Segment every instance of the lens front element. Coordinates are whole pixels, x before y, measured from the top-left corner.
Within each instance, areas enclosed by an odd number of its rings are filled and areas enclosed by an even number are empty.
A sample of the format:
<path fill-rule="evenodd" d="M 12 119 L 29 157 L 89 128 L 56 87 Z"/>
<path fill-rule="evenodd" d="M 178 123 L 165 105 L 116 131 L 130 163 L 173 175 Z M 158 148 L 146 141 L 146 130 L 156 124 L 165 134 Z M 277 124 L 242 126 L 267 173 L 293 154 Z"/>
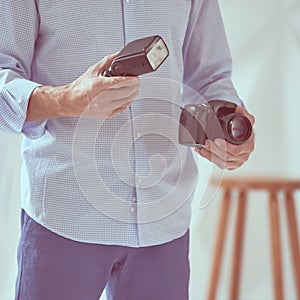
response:
<path fill-rule="evenodd" d="M 250 122 L 245 116 L 239 115 L 235 115 L 230 121 L 228 124 L 228 131 L 229 135 L 233 141 L 231 141 L 235 144 L 239 144 L 246 141 L 250 136 L 252 131 L 252 126 Z"/>

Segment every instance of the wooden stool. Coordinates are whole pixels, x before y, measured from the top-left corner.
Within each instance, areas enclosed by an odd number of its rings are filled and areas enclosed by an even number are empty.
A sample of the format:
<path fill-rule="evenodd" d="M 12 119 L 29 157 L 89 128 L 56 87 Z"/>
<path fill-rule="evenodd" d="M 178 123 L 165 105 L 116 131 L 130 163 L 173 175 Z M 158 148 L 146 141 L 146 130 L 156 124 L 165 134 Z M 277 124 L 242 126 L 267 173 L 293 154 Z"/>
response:
<path fill-rule="evenodd" d="M 287 218 L 288 230 L 295 283 L 297 299 L 300 299 L 300 257 L 299 238 L 293 193 L 296 190 L 300 189 L 300 180 L 277 179 L 265 178 L 236 178 L 231 177 L 223 179 L 220 185 L 220 180 L 214 179 L 210 181 L 214 186 L 219 186 L 223 189 L 223 201 L 220 213 L 216 244 L 214 251 L 214 258 L 208 294 L 208 300 L 215 300 L 216 296 L 225 238 L 232 192 L 235 188 L 238 192 L 238 204 L 235 227 L 230 290 L 230 300 L 238 300 L 241 266 L 241 260 L 243 248 L 243 240 L 246 215 L 247 193 L 254 190 L 267 190 L 269 193 L 269 208 L 270 230 L 273 272 L 274 296 L 276 300 L 284 300 L 282 272 L 281 251 L 280 221 L 279 206 L 277 194 L 280 191 L 284 191 L 285 195 L 284 201 Z"/>

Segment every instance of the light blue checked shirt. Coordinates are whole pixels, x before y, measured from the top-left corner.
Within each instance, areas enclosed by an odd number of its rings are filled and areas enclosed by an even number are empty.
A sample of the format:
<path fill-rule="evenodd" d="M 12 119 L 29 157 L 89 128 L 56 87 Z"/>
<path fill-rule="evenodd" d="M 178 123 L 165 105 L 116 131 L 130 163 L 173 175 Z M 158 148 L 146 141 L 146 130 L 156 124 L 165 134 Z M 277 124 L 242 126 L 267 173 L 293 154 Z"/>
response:
<path fill-rule="evenodd" d="M 197 169 L 191 149 L 178 144 L 177 137 L 180 108 L 185 103 L 216 99 L 221 99 L 241 103 L 231 81 L 231 60 L 217 0 L 21 0 L 0 0 L 0 131 L 12 133 L 23 133 L 22 206 L 31 217 L 47 228 L 65 237 L 82 242 L 125 245 L 135 247 L 148 246 L 167 242 L 183 235 L 189 227 L 191 212 L 190 205 L 197 182 Z M 156 72 L 142 76 L 140 96 L 126 111 L 106 121 L 67 117 L 35 122 L 25 122 L 26 112 L 30 96 L 35 87 L 42 85 L 64 85 L 70 83 L 103 57 L 119 50 L 130 41 L 150 35 L 161 35 L 171 51 L 169 57 Z"/>

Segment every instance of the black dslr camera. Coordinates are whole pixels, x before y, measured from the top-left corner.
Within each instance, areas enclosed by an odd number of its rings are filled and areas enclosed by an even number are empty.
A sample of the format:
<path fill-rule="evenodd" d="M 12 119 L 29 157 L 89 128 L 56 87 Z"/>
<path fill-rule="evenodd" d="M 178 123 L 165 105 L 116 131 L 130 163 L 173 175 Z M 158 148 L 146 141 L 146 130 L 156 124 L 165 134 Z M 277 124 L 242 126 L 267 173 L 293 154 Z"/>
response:
<path fill-rule="evenodd" d="M 220 100 L 211 100 L 207 104 L 195 105 L 187 105 L 183 107 L 180 118 L 179 137 L 179 142 L 180 144 L 192 147 L 202 147 L 205 143 L 205 139 L 213 140 L 217 138 L 221 138 L 224 139 L 230 143 L 237 145 L 241 144 L 249 138 L 252 132 L 252 126 L 247 117 L 235 112 L 237 105 L 233 103 Z"/>
<path fill-rule="evenodd" d="M 113 61 L 109 68 L 103 73 L 103 76 L 111 77 L 112 76 L 137 76 L 154 71 L 165 61 L 169 54 L 168 49 L 163 39 L 159 36 L 155 35 L 136 40 L 129 43 L 123 48 L 119 54 Z"/>

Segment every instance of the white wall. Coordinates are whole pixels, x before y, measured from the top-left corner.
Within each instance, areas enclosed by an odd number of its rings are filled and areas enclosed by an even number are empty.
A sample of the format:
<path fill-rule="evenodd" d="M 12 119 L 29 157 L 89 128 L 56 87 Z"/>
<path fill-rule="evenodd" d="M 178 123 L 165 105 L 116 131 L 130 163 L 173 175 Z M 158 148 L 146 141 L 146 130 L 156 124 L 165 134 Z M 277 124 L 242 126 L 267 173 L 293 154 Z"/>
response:
<path fill-rule="evenodd" d="M 229 174 L 257 176 L 261 175 L 282 176 L 300 178 L 300 161 L 298 157 L 300 148 L 298 116 L 300 112 L 300 58 L 300 4 L 299 0 L 220 0 L 224 21 L 233 55 L 234 69 L 233 77 L 240 95 L 245 101 L 249 110 L 256 116 L 256 149 L 249 162 L 238 171 Z M 12 300 L 16 273 L 16 247 L 19 234 L 19 176 L 20 160 L 19 151 L 20 137 L 0 135 L 0 300 Z M 265 193 L 251 193 L 248 209 L 246 238 L 240 300 L 269 300 L 274 299 L 272 292 L 267 203 Z M 201 173 L 197 196 L 194 202 L 191 247 L 191 300 L 205 299 L 210 272 L 213 246 L 220 201 L 220 190 L 212 202 L 204 209 L 198 208 L 208 200 L 201 198 L 203 193 L 208 197 L 210 190 L 207 186 L 207 182 L 214 172 L 210 165 L 202 160 L 198 160 Z M 284 230 L 284 274 L 286 298 L 290 300 L 296 299 L 291 274 L 291 265 L 287 250 L 287 238 Z M 228 299 L 228 287 L 230 256 L 231 249 L 227 246 L 218 300 Z M 233 226 L 231 218 L 231 233 Z"/>
<path fill-rule="evenodd" d="M 9 300 L 13 299 L 17 267 L 16 264 L 16 250 L 20 232 L 19 228 L 20 212 L 20 184 L 19 184 L 21 160 L 20 153 L 20 146 L 21 136 L 11 136 L 0 133 L 0 300 Z"/>
<path fill-rule="evenodd" d="M 233 56 L 234 69 L 233 78 L 240 95 L 245 101 L 248 108 L 256 117 L 256 149 L 251 158 L 245 166 L 229 175 L 266 176 L 296 178 L 300 179 L 300 141 L 299 137 L 300 89 L 300 4 L 299 0 L 220 0 L 226 29 Z M 240 299 L 245 300 L 274 300 L 269 239 L 269 227 L 267 193 L 252 192 L 249 196 L 247 224 Z M 209 278 L 214 238 L 220 205 L 220 192 L 213 202 L 204 210 L 194 209 L 194 215 L 192 247 L 191 255 L 193 268 L 191 287 L 192 300 L 205 299 Z M 296 299 L 294 284 L 292 274 L 286 230 L 286 222 L 281 198 L 280 207 L 282 224 L 284 276 L 285 292 L 286 299 L 292 300 Z M 225 260 L 218 299 L 222 300 L 229 299 L 228 289 L 232 248 L 228 247 L 232 241 L 233 223 L 234 219 L 230 218 L 231 225 L 229 238 L 225 254 Z M 297 192 L 296 199 L 298 206 L 297 212 L 300 217 L 300 196 Z M 210 177 L 207 165 L 202 162 L 206 176 Z M 298 216 L 298 229 L 300 222 Z"/>

